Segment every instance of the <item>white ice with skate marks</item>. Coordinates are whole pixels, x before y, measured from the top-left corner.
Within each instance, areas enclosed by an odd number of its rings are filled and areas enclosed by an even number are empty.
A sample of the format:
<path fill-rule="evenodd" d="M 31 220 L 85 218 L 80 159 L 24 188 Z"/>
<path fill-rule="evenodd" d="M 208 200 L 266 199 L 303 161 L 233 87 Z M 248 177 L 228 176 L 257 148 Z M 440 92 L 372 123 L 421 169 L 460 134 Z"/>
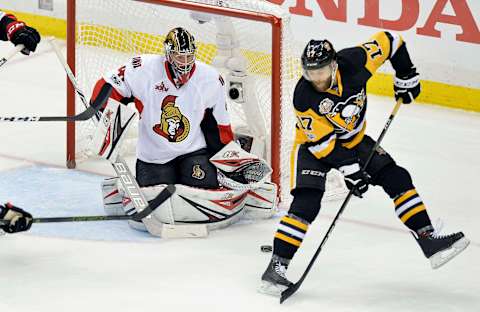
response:
<path fill-rule="evenodd" d="M 478 114 L 422 105 L 409 105 L 401 108 L 382 145 L 403 166 L 408 168 L 433 220 L 439 217 L 445 221 L 444 233 L 462 230 L 472 243 L 464 252 L 440 269 L 433 271 L 412 237 L 396 218 L 392 202 L 379 188 L 373 187 L 363 199 L 354 199 L 349 204 L 301 289 L 283 305 L 279 306 L 278 299 L 256 293 L 261 277 L 271 255 L 260 252 L 260 245 L 271 243 L 278 219 L 237 225 L 211 233 L 208 239 L 165 240 L 150 238 L 128 228 L 126 224 L 116 222 L 48 224 L 34 224 L 30 233 L 0 236 L 0 265 L 3 281 L 0 285 L 0 311 L 59 311 L 82 312 L 93 309 L 99 311 L 249 311 L 375 311 L 431 311 L 440 312 L 459 311 L 480 312 L 480 266 L 480 230 L 478 226 L 480 199 L 478 193 L 480 170 L 480 118 Z M 65 143 L 63 123 L 25 124 L 1 124 L 0 167 L 1 201 L 10 200 L 37 213 L 53 215 L 102 213 L 97 182 L 100 176 L 42 166 L 29 167 L 34 163 L 64 166 Z M 0 70 L 2 102 L 0 109 L 1 115 L 64 115 L 65 77 L 53 53 L 42 44 L 37 55 L 30 58 L 20 56 Z M 291 263 L 287 275 L 293 282 L 299 278 L 341 203 L 325 203 L 318 219 L 311 227 L 301 248 Z M 376 138 L 395 103 L 392 99 L 369 96 L 368 133 Z M 80 169 L 107 175 L 113 174 L 108 163 L 90 162 L 79 165 Z M 10 45 L 0 45 L 0 51 L 5 51 Z"/>

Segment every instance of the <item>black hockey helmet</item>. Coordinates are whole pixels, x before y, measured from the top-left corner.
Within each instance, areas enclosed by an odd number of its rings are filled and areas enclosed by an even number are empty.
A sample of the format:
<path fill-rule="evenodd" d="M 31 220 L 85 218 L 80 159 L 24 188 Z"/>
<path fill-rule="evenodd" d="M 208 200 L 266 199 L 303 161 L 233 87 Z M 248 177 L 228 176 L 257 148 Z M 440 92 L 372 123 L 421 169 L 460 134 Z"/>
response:
<path fill-rule="evenodd" d="M 196 47 L 195 40 L 192 34 L 182 27 L 178 27 L 169 31 L 164 42 L 165 53 L 167 61 L 172 65 L 173 69 L 176 73 L 178 78 L 183 85 L 188 79 L 195 62 L 195 57 Z"/>
<path fill-rule="evenodd" d="M 313 39 L 308 42 L 302 54 L 301 59 L 302 67 L 304 71 L 316 69 L 323 67 L 329 64 L 334 60 L 336 60 L 336 52 L 331 43 L 327 40 L 313 40 Z"/>

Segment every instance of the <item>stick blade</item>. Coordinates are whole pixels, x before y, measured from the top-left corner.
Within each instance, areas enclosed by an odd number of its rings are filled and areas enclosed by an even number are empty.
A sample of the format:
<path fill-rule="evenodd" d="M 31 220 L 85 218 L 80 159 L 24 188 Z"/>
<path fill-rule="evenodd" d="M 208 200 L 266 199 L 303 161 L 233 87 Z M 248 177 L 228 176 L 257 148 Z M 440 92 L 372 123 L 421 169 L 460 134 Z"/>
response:
<path fill-rule="evenodd" d="M 297 291 L 301 284 L 302 283 L 297 282 L 289 287 L 281 293 L 280 301 L 280 305 L 281 304 L 292 295 Z"/>

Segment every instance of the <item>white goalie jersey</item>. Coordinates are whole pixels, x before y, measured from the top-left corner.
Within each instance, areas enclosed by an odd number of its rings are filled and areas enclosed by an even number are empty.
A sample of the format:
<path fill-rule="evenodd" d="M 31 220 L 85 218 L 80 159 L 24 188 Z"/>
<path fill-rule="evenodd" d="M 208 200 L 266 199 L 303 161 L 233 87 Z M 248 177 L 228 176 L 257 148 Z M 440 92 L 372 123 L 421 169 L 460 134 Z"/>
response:
<path fill-rule="evenodd" d="M 114 89 L 110 97 L 123 103 L 134 102 L 140 115 L 137 151 L 137 158 L 148 163 L 163 164 L 179 156 L 207 147 L 205 136 L 201 129 L 201 125 L 207 110 L 210 110 L 217 124 L 220 140 L 225 144 L 231 140 L 232 136 L 230 121 L 226 107 L 224 81 L 217 71 L 212 67 L 197 60 L 191 72 L 189 82 L 177 89 L 169 70 L 165 57 L 158 55 L 142 55 L 134 58 L 116 71 L 108 73 L 103 77 L 104 81 L 110 84 Z M 95 89 L 101 88 L 101 84 L 97 83 Z"/>

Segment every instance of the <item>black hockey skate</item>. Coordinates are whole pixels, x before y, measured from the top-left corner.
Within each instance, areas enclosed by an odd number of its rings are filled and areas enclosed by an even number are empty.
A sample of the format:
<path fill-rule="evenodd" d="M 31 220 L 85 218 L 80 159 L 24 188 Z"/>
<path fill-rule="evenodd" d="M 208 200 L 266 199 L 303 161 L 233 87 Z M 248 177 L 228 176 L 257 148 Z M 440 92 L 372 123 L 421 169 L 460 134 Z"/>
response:
<path fill-rule="evenodd" d="M 469 245 L 470 241 L 466 238 L 462 232 L 459 232 L 448 235 L 439 235 L 434 232 L 425 232 L 415 237 L 425 256 L 430 260 L 432 269 L 437 269 L 452 259 L 461 252 Z"/>
<path fill-rule="evenodd" d="M 274 254 L 266 270 L 261 277 L 262 283 L 259 289 L 259 292 L 275 296 L 280 296 L 281 292 L 293 284 L 293 283 L 288 280 L 285 275 L 289 264 L 289 260 L 281 258 L 275 255 Z"/>

